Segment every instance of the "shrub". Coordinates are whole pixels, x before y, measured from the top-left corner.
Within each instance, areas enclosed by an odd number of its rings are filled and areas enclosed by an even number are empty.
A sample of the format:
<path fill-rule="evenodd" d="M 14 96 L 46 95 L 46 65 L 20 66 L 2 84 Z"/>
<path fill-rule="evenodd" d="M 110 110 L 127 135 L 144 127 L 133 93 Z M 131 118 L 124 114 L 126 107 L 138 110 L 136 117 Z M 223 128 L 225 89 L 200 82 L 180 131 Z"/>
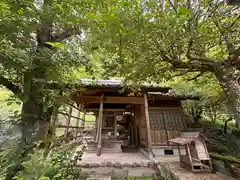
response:
<path fill-rule="evenodd" d="M 44 151 L 42 150 L 35 150 L 34 154 L 30 154 L 28 157 L 28 160 L 22 163 L 23 168 L 24 169 L 19 172 L 17 177 L 14 178 L 17 180 L 73 180 L 79 177 L 80 175 L 80 170 L 75 168 L 73 162 L 71 158 L 72 158 L 73 151 L 68 149 L 60 152 L 54 152 L 50 158 L 49 159 L 44 157 Z"/>

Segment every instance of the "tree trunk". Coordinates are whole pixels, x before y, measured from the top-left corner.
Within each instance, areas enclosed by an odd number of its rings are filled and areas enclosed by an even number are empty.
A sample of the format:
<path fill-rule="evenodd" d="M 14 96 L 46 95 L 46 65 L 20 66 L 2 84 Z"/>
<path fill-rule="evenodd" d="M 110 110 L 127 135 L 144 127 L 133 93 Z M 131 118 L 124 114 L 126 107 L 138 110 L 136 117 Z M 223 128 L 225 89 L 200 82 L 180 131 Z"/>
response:
<path fill-rule="evenodd" d="M 35 135 L 36 127 L 36 123 L 40 120 L 44 119 L 43 114 L 44 116 L 44 93 L 43 95 L 44 88 L 44 84 L 41 82 L 35 82 L 34 79 L 43 79 L 45 75 L 44 71 L 45 71 L 40 65 L 40 63 L 38 59 L 34 59 L 33 62 L 34 69 L 31 69 L 24 74 L 24 79 L 23 90 L 24 94 L 23 98 L 22 115 L 23 122 L 22 127 L 22 142 L 23 146 L 26 146 L 26 148 L 33 145 Z"/>
<path fill-rule="evenodd" d="M 240 128 L 240 86 L 237 81 L 237 78 L 240 77 L 240 72 L 236 68 L 230 67 L 232 68 L 224 68 L 215 72 L 215 75 L 223 89 L 225 93 L 227 102 L 226 104 L 229 110 L 232 114 L 234 118 L 236 121 L 236 126 L 239 130 Z"/>
<path fill-rule="evenodd" d="M 33 135 L 35 131 L 36 128 L 35 127 L 36 123 L 40 116 L 42 111 L 42 107 L 41 103 L 39 99 L 39 94 L 38 96 L 36 84 L 33 83 L 32 77 L 32 73 L 30 72 L 26 72 L 24 76 L 24 94 L 22 110 L 22 117 L 23 121 L 22 128 L 22 143 L 24 147 L 27 146 L 26 148 L 28 148 L 28 146 L 31 146 L 33 142 Z"/>

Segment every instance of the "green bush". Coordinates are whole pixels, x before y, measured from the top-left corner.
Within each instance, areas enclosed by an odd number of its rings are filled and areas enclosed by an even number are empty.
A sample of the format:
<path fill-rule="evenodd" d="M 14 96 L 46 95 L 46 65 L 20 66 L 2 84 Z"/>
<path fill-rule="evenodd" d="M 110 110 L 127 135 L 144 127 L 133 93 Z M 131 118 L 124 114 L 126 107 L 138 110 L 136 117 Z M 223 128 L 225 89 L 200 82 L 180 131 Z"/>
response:
<path fill-rule="evenodd" d="M 18 140 L 12 140 L 14 139 L 3 142 L 5 143 L 0 146 L 0 180 L 11 179 L 20 180 L 72 180 L 77 178 L 80 174 L 80 169 L 76 169 L 74 166 L 74 160 L 72 160 L 72 156 L 75 149 L 76 145 L 74 146 L 66 145 L 61 148 L 58 148 L 51 150 L 51 154 L 47 157 L 44 156 L 44 149 L 40 149 L 38 148 L 34 149 L 31 153 L 24 157 L 19 144 Z M 81 156 L 82 152 L 81 151 L 77 153 L 77 156 Z"/>
<path fill-rule="evenodd" d="M 79 177 L 80 175 L 80 170 L 75 168 L 72 160 L 71 159 L 73 152 L 68 150 L 66 151 L 52 153 L 54 154 L 49 158 L 45 158 L 43 154 L 44 154 L 44 150 L 37 150 L 34 152 L 35 153 L 28 156 L 28 160 L 22 163 L 23 168 L 24 169 L 19 172 L 17 177 L 14 178 L 17 180 L 73 180 Z"/>
<path fill-rule="evenodd" d="M 239 132 L 235 130 L 227 131 L 229 132 L 225 133 L 224 132 L 222 128 L 218 128 L 213 126 L 209 126 L 209 127 L 205 129 L 204 134 L 208 139 L 209 140 L 208 145 L 209 151 L 227 156 L 229 156 L 240 157 L 240 150 L 239 152 L 240 146 L 240 139 Z"/>

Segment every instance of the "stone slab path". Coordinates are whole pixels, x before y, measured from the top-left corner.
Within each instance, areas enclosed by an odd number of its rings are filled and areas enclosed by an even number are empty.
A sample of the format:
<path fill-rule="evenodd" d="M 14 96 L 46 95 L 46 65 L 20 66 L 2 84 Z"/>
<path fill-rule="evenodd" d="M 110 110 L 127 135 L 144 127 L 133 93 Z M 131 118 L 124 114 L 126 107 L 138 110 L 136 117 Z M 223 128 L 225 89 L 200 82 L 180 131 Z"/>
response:
<path fill-rule="evenodd" d="M 166 167 L 170 171 L 181 180 L 237 180 L 233 178 L 220 173 L 193 173 L 181 167 L 179 162 L 179 158 L 177 157 L 160 157 L 162 158 L 158 158 L 159 163 L 160 163 Z"/>

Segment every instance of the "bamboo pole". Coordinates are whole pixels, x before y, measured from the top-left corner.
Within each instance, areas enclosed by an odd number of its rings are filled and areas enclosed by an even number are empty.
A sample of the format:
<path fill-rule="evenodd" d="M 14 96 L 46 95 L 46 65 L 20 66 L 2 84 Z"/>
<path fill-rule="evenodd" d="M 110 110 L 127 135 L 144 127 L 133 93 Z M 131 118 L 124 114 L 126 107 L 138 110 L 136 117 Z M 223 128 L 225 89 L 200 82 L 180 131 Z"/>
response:
<path fill-rule="evenodd" d="M 101 154 L 101 145 L 102 141 L 101 143 L 102 139 L 101 136 L 102 130 L 102 126 L 103 112 L 103 95 L 102 93 L 101 99 L 99 113 L 99 122 L 98 135 L 97 150 L 97 156 L 100 156 Z"/>
<path fill-rule="evenodd" d="M 149 159 L 151 160 L 153 159 L 152 146 L 151 133 L 150 126 L 149 117 L 148 104 L 147 93 L 144 93 L 144 99 L 145 111 L 146 127 L 147 131 L 147 135 L 148 147 Z"/>

